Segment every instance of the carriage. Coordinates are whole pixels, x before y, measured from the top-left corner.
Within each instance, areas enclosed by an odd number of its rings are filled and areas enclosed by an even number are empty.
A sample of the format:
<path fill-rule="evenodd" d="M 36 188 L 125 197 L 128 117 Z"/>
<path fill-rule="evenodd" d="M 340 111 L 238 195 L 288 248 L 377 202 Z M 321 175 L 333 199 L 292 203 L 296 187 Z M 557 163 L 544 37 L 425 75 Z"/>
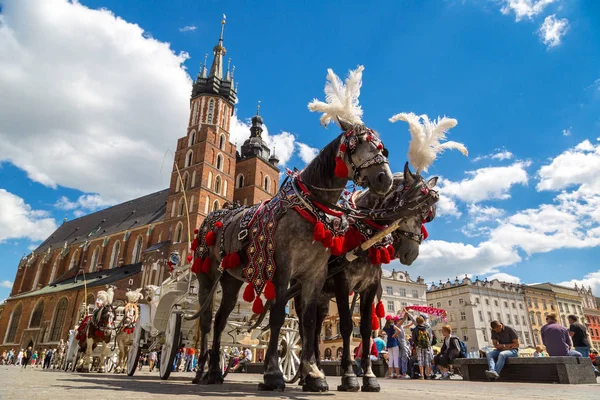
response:
<path fill-rule="evenodd" d="M 133 334 L 133 342 L 129 349 L 127 360 L 127 372 L 130 377 L 135 374 L 142 351 L 161 351 L 161 359 L 159 371 L 162 380 L 168 379 L 173 369 L 173 365 L 176 355 L 182 347 L 198 348 L 199 332 L 198 321 L 186 320 L 185 315 L 196 311 L 198 307 L 198 282 L 195 274 L 190 273 L 190 264 L 174 268 L 171 275 L 160 287 L 150 286 L 146 288 L 145 302 L 139 304 L 140 312 Z M 229 318 L 222 338 L 224 347 L 244 346 L 255 349 L 266 349 L 270 335 L 268 321 L 260 324 L 256 324 L 255 316 L 245 304 L 239 302 L 236 312 Z M 289 315 L 280 334 L 279 346 L 280 366 L 288 383 L 293 383 L 298 379 L 300 360 L 300 339 L 298 318 Z M 220 364 L 225 374 L 231 365 L 226 351 L 220 351 Z M 218 308 L 221 293 L 217 289 L 214 308 Z"/>

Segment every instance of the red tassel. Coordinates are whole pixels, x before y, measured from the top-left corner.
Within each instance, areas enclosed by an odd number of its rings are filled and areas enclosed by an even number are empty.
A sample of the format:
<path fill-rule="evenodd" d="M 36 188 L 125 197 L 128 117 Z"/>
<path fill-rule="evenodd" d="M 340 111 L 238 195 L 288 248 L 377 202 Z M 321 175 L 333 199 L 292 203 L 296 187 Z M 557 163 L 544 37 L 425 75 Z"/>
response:
<path fill-rule="evenodd" d="M 390 257 L 390 261 L 394 259 L 395 259 L 395 250 L 393 246 L 392 245 L 388 245 L 387 248 L 388 253 Z"/>
<path fill-rule="evenodd" d="M 202 264 L 201 271 L 203 273 L 208 273 L 210 270 L 211 266 L 211 262 L 210 258 L 207 257 L 203 262 Z"/>
<path fill-rule="evenodd" d="M 372 248 L 369 250 L 371 263 L 374 265 L 378 265 L 381 264 L 381 255 L 379 251 L 379 249 L 373 248 Z"/>
<path fill-rule="evenodd" d="M 354 292 L 350 292 L 349 295 L 350 297 L 354 295 Z"/>
<path fill-rule="evenodd" d="M 379 320 L 375 314 L 373 314 L 372 317 L 372 330 L 379 330 L 380 326 L 379 325 Z"/>
<path fill-rule="evenodd" d="M 241 263 L 241 260 L 238 252 L 234 252 L 229 254 L 229 263 L 228 268 L 234 268 L 238 267 Z"/>
<path fill-rule="evenodd" d="M 344 143 L 342 143 L 339 147 L 339 151 L 343 153 L 346 152 L 347 148 L 346 144 Z"/>
<path fill-rule="evenodd" d="M 169 267 L 170 272 L 172 272 L 174 268 L 173 267 L 173 262 L 172 264 L 169 260 L 168 263 L 167 263 Z"/>
<path fill-rule="evenodd" d="M 246 287 L 244 291 L 243 296 L 244 301 L 248 302 L 249 303 L 253 301 L 255 297 L 255 293 L 254 290 L 253 285 L 249 283 Z"/>
<path fill-rule="evenodd" d="M 331 248 L 333 244 L 333 235 L 331 231 L 329 230 L 325 230 L 325 237 L 322 242 L 323 246 L 327 248 Z"/>
<path fill-rule="evenodd" d="M 194 234 L 198 234 L 199 233 L 199 229 L 195 228 L 197 229 L 194 229 Z"/>
<path fill-rule="evenodd" d="M 219 228 L 223 227 L 223 223 L 220 221 L 216 221 L 214 225 L 215 228 Z"/>
<path fill-rule="evenodd" d="M 390 257 L 389 253 L 386 248 L 380 248 L 379 250 L 381 261 L 384 264 L 389 264 L 391 260 Z"/>
<path fill-rule="evenodd" d="M 205 237 L 205 242 L 207 246 L 212 246 L 215 244 L 216 240 L 216 236 L 214 232 L 213 231 L 209 231 Z"/>
<path fill-rule="evenodd" d="M 199 257 L 197 257 L 194 261 L 192 265 L 191 270 L 193 273 L 198 274 L 201 270 L 202 263 L 202 259 Z"/>
<path fill-rule="evenodd" d="M 230 254 L 227 254 L 222 260 L 221 265 L 223 269 L 229 269 L 230 267 Z"/>
<path fill-rule="evenodd" d="M 428 237 L 428 232 L 425 226 L 426 225 L 421 225 L 421 232 L 423 236 L 423 240 L 427 239 Z"/>
<path fill-rule="evenodd" d="M 187 261 L 188 263 L 192 261 L 193 257 L 192 255 L 189 255 L 185 258 L 187 258 Z"/>
<path fill-rule="evenodd" d="M 269 280 L 266 284 L 264 290 L 264 295 L 267 300 L 274 300 L 276 296 L 275 288 L 273 283 Z"/>
<path fill-rule="evenodd" d="M 347 178 L 348 176 L 348 168 L 344 162 L 340 157 L 336 157 L 335 167 L 334 172 L 335 176 L 341 178 Z"/>
<path fill-rule="evenodd" d="M 381 151 L 382 149 L 383 151 L 383 144 L 381 143 L 377 145 L 377 149 Z"/>
<path fill-rule="evenodd" d="M 354 228 L 350 228 L 345 235 L 344 244 L 345 251 L 349 251 L 354 249 L 360 245 L 361 243 L 362 236 L 358 230 Z"/>
<path fill-rule="evenodd" d="M 379 301 L 376 307 L 376 314 L 378 318 L 381 318 L 385 317 L 385 309 L 383 304 L 382 301 Z"/>
<path fill-rule="evenodd" d="M 343 254 L 344 244 L 344 238 L 341 236 L 337 236 L 333 238 L 332 243 L 331 254 L 337 256 Z"/>
<path fill-rule="evenodd" d="M 264 311 L 264 306 L 261 298 L 260 297 L 256 297 L 256 298 L 254 301 L 252 308 L 252 312 L 255 314 L 262 314 Z"/>
<path fill-rule="evenodd" d="M 323 223 L 321 222 L 317 222 L 314 227 L 313 238 L 313 240 L 320 242 L 324 239 L 325 239 L 325 228 Z"/>
<path fill-rule="evenodd" d="M 199 241 L 196 237 L 192 242 L 190 246 L 191 250 L 194 251 L 196 250 L 199 244 Z"/>

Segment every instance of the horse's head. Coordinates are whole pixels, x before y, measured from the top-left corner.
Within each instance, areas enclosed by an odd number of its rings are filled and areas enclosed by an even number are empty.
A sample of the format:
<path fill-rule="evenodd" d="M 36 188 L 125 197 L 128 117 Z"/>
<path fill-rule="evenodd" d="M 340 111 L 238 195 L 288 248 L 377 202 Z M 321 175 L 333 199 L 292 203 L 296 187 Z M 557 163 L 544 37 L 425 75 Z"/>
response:
<path fill-rule="evenodd" d="M 131 303 L 127 303 L 129 304 L 126 304 L 123 311 L 124 313 L 123 318 L 123 322 L 125 325 L 129 325 L 133 324 L 137 321 L 139 314 L 139 312 L 137 304 Z"/>
<path fill-rule="evenodd" d="M 392 173 L 389 166 L 387 157 L 388 153 L 377 133 L 373 130 L 361 124 L 353 125 L 339 119 L 340 125 L 344 131 L 340 138 L 339 150 L 335 160 L 340 160 L 345 164 L 347 172 L 347 178 L 353 180 L 356 184 L 370 189 L 372 193 L 382 196 L 389 192 L 392 186 Z M 338 173 L 338 169 L 336 164 L 336 176 Z"/>

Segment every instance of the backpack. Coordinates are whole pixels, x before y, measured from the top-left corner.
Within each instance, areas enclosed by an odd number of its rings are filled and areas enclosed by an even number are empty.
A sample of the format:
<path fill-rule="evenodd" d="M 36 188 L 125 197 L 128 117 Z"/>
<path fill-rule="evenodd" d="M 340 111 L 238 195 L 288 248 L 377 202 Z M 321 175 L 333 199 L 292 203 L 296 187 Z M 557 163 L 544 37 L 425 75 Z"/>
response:
<path fill-rule="evenodd" d="M 430 347 L 431 339 L 429 335 L 425 329 L 418 329 L 418 331 L 416 345 L 419 348 L 426 348 Z"/>
<path fill-rule="evenodd" d="M 458 338 L 456 336 L 455 338 L 458 342 L 458 347 L 460 351 L 458 356 L 456 357 L 459 358 L 467 358 L 468 353 L 467 350 L 466 344 Z"/>
<path fill-rule="evenodd" d="M 438 344 L 438 340 L 435 334 L 435 332 L 431 332 L 433 333 L 432 342 L 431 340 L 431 345 L 434 346 L 437 344 Z"/>

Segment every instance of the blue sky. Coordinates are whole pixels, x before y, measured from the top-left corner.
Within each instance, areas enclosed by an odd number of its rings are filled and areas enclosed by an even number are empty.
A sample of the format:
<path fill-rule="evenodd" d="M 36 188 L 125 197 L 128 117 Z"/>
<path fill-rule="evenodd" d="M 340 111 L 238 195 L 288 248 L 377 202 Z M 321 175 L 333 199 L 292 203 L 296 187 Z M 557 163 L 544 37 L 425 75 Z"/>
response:
<path fill-rule="evenodd" d="M 595 172 L 600 166 L 600 2 L 588 0 L 497 0 L 362 2 L 315 2 L 308 7 L 300 2 L 156 1 L 0 1 L 0 165 L 0 300 L 7 297 L 20 257 L 41 242 L 65 217 L 69 219 L 167 186 L 171 151 L 185 130 L 191 81 L 218 38 L 221 15 L 226 14 L 225 44 L 239 84 L 239 101 L 232 140 L 242 140 L 258 100 L 268 129 L 268 140 L 288 167 L 302 167 L 312 154 L 332 139 L 338 130 L 320 128 L 318 116 L 307 111 L 307 102 L 322 95 L 327 67 L 342 75 L 359 64 L 365 65 L 361 98 L 366 124 L 379 131 L 390 152 L 391 169 L 399 171 L 405 162 L 409 133 L 403 122 L 392 124 L 387 119 L 398 112 L 454 117 L 460 122 L 448 135 L 469 147 L 468 159 L 454 151 L 441 155 L 428 174 L 441 176 L 440 216 L 429 226 L 430 238 L 422 247 L 421 258 L 407 270 L 430 281 L 465 274 L 491 276 L 522 282 L 584 282 L 600 294 L 600 228 L 600 179 Z"/>

